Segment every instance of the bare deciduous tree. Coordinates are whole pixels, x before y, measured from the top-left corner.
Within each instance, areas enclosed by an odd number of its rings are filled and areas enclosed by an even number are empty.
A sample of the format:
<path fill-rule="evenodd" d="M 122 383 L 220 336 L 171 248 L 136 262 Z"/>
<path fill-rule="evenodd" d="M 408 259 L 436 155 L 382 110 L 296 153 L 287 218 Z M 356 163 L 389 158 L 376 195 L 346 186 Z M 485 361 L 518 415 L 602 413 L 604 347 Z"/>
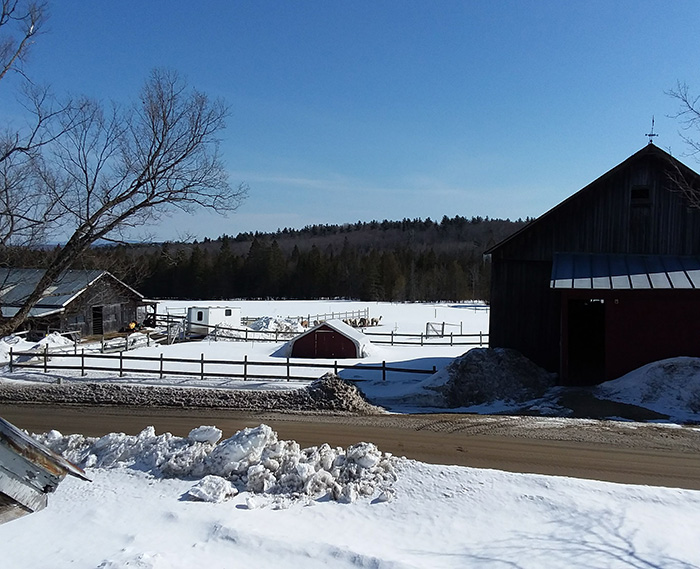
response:
<path fill-rule="evenodd" d="M 687 84 L 678 82 L 676 88 L 667 92 L 668 95 L 676 99 L 679 103 L 679 110 L 672 116 L 680 121 L 683 130 L 680 134 L 689 149 L 687 155 L 698 159 L 700 155 L 700 140 L 692 136 L 691 131 L 700 131 L 700 96 L 693 96 Z M 669 175 L 673 185 L 686 199 L 691 207 L 700 208 L 700 187 L 698 187 L 697 178 L 689 169 L 674 165 Z"/>
<path fill-rule="evenodd" d="M 119 238 L 125 230 L 158 222 L 165 215 L 177 209 L 187 211 L 201 207 L 224 213 L 235 211 L 246 194 L 246 186 L 230 186 L 218 149 L 218 138 L 228 111 L 224 104 L 188 87 L 176 73 L 156 70 L 152 73 L 141 92 L 139 104 L 125 110 L 114 105 L 107 109 L 89 99 L 65 108 L 60 117 L 61 135 L 43 146 L 41 156 L 33 157 L 33 180 L 37 194 L 50 196 L 55 202 L 62 226 L 71 228 L 71 234 L 17 314 L 0 324 L 0 335 L 13 331 L 24 322 L 30 310 L 56 278 L 96 241 Z"/>

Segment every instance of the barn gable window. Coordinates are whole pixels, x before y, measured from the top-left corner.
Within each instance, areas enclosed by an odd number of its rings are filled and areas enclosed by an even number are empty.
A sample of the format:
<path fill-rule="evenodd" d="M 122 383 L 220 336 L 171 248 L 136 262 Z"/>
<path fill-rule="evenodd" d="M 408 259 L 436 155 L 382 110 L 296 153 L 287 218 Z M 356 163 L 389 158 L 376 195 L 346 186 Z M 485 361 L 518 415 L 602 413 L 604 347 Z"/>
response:
<path fill-rule="evenodd" d="M 631 188 L 630 205 L 633 207 L 647 207 L 651 206 L 651 190 L 649 186 L 634 186 Z"/>

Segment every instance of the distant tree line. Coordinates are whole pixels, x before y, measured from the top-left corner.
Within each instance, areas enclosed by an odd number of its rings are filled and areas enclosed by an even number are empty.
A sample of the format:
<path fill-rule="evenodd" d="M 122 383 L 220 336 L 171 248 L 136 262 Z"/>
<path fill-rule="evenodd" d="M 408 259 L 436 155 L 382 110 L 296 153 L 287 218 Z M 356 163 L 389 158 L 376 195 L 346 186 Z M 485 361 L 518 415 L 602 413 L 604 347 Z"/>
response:
<path fill-rule="evenodd" d="M 418 219 L 395 222 L 360 222 L 341 226 L 315 225 L 299 230 L 286 229 L 273 233 L 247 233 L 194 243 L 172 243 L 94 247 L 75 268 L 105 268 L 150 298 L 224 299 L 229 298 L 347 298 L 380 301 L 426 301 L 479 299 L 488 300 L 490 283 L 490 264 L 483 259 L 483 252 L 521 227 L 526 222 L 474 217 L 445 217 L 439 222 Z M 35 266 L 41 266 L 56 250 L 14 251 L 13 262 L 6 258 L 5 263 L 17 266 L 20 258 Z"/>

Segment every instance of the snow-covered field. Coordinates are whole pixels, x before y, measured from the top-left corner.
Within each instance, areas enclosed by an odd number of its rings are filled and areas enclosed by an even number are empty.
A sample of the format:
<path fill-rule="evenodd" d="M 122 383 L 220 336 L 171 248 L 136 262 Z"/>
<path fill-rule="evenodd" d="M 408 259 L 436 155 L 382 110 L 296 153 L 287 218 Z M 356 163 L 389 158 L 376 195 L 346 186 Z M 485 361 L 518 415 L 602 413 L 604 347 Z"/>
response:
<path fill-rule="evenodd" d="M 263 427 L 217 443 L 216 428 L 202 428 L 184 439 L 146 430 L 136 438 L 114 433 L 96 441 L 50 433 L 42 439 L 84 466 L 93 482 L 64 479 L 45 510 L 0 526 L 3 545 L 0 567 L 10 569 L 52 568 L 157 569 L 201 567 L 478 568 L 644 568 L 685 569 L 700 566 L 700 492 L 427 464 L 383 456 L 369 444 L 340 449 L 299 449 L 294 441 L 279 442 Z M 239 302 L 243 315 L 285 317 L 370 307 L 371 317 L 382 316 L 381 329 L 410 333 L 424 333 L 426 322 L 461 324 L 464 333 L 486 332 L 488 313 L 466 305 L 405 305 L 317 301 L 312 303 Z M 695 405 L 700 365 L 686 358 L 656 364 L 600 388 L 611 399 L 645 404 L 666 411 Z M 390 402 L 395 411 L 430 402 L 425 387 L 431 379 L 421 374 L 388 377 L 386 383 L 357 369 L 345 373 L 364 375 L 358 385 L 376 402 Z M 369 357 L 356 363 L 386 362 L 416 368 L 435 365 L 439 370 L 465 351 L 464 347 L 410 347 L 374 346 Z M 199 356 L 203 350 L 217 358 L 272 358 L 281 345 L 261 342 L 204 342 L 137 350 Z M 294 388 L 294 382 L 231 382 L 219 387 Z M 57 374 L 5 374 L 5 381 L 56 381 Z M 91 373 L 87 378 L 65 372 L 66 381 L 113 381 L 113 372 Z M 168 384 L 204 386 L 195 378 L 180 377 L 161 380 Z M 121 379 L 130 382 L 160 382 L 159 378 L 140 375 Z M 667 381 L 669 373 L 677 373 L 682 382 Z M 483 413 L 505 405 L 495 402 Z M 636 389 L 624 388 L 636 380 Z"/>

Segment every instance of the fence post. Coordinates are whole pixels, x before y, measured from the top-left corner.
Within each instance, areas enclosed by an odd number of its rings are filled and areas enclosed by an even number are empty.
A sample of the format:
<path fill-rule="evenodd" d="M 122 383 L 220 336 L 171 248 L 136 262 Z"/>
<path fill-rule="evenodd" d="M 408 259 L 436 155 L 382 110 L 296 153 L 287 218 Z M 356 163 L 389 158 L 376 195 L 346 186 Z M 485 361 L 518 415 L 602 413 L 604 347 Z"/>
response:
<path fill-rule="evenodd" d="M 44 349 L 44 373 L 47 373 L 48 369 L 48 364 L 47 366 L 48 360 L 48 344 L 45 344 Z"/>
<path fill-rule="evenodd" d="M 390 345 L 394 346 L 394 332 L 392 329 L 391 334 L 391 341 Z"/>
<path fill-rule="evenodd" d="M 421 333 L 420 338 L 421 342 L 420 345 L 423 346 L 424 344 L 424 337 L 423 333 Z"/>
<path fill-rule="evenodd" d="M 201 353 L 201 359 L 200 374 L 200 378 L 203 382 L 204 378 L 204 370 L 205 358 L 204 353 Z"/>
<path fill-rule="evenodd" d="M 123 377 L 123 351 L 120 351 L 119 354 L 119 376 L 120 378 Z"/>
<path fill-rule="evenodd" d="M 161 351 L 160 356 L 160 370 L 159 368 L 160 375 L 160 379 L 162 379 L 164 375 L 163 370 L 163 354 Z"/>
<path fill-rule="evenodd" d="M 451 331 L 450 340 L 450 346 L 453 346 L 453 337 L 454 333 L 452 332 Z"/>
<path fill-rule="evenodd" d="M 336 359 L 334 362 L 334 373 L 337 377 L 338 371 L 338 363 Z"/>
<path fill-rule="evenodd" d="M 85 351 L 84 347 L 81 351 L 81 378 L 83 375 L 84 377 L 86 373 L 85 370 Z"/>
<path fill-rule="evenodd" d="M 74 355 L 77 355 L 77 347 L 78 343 L 77 339 L 74 339 Z"/>
<path fill-rule="evenodd" d="M 105 343 L 104 336 L 102 336 L 101 339 L 101 347 L 100 352 L 104 354 L 105 348 Z"/>
<path fill-rule="evenodd" d="M 291 372 L 290 367 L 290 359 L 289 355 L 286 359 L 287 373 L 287 381 L 290 381 Z"/>
<path fill-rule="evenodd" d="M 13 350 L 12 346 L 10 346 L 9 353 L 9 372 L 12 373 L 13 369 Z"/>
<path fill-rule="evenodd" d="M 248 357 L 246 354 L 244 357 L 244 381 L 247 381 L 247 375 L 248 361 Z"/>
<path fill-rule="evenodd" d="M 444 337 L 445 327 L 445 323 L 443 320 L 442 324 L 441 333 L 441 337 Z"/>
<path fill-rule="evenodd" d="M 480 348 L 483 344 L 482 331 L 480 331 L 479 334 L 479 342 Z"/>
<path fill-rule="evenodd" d="M 149 330 L 147 333 L 147 347 L 150 347 L 150 334 L 151 334 Z"/>
<path fill-rule="evenodd" d="M 382 381 L 386 381 L 386 362 L 384 359 L 382 362 Z"/>
<path fill-rule="evenodd" d="M 246 328 L 245 333 L 245 341 L 248 341 L 248 328 Z"/>

